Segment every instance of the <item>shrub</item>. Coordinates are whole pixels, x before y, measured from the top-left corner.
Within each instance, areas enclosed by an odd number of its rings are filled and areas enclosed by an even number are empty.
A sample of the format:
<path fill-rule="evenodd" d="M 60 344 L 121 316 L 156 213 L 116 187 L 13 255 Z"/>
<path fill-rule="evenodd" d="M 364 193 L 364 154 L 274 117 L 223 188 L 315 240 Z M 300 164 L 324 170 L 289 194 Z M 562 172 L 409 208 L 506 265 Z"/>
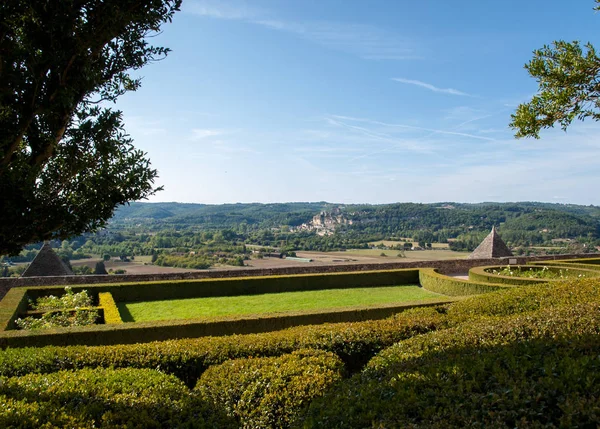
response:
<path fill-rule="evenodd" d="M 532 286 L 474 298 L 451 305 L 448 314 L 456 322 L 454 327 L 407 339 L 385 350 L 369 362 L 363 372 L 340 384 L 322 398 L 314 401 L 302 424 L 307 427 L 594 427 L 599 423 L 600 367 L 598 356 L 600 349 L 600 302 L 597 281 L 588 280 L 548 285 Z M 470 316 L 459 323 L 461 312 Z M 517 305 L 520 298 L 524 305 Z M 485 303 L 491 297 L 492 304 Z"/>
<path fill-rule="evenodd" d="M 78 293 L 74 293 L 71 287 L 66 286 L 64 295 L 57 297 L 52 295 L 39 297 L 35 302 L 31 304 L 31 308 L 34 310 L 70 309 L 82 307 L 92 307 L 92 301 L 86 290 L 84 290 Z"/>
<path fill-rule="evenodd" d="M 61 327 L 88 326 L 95 324 L 99 317 L 98 310 L 86 308 L 79 308 L 71 310 L 48 311 L 39 317 L 30 316 L 23 318 L 19 318 L 15 320 L 15 324 L 18 329 L 25 330 L 30 330 L 47 329 Z"/>
<path fill-rule="evenodd" d="M 304 349 L 279 357 L 236 359 L 210 368 L 202 375 L 195 389 L 200 395 L 214 406 L 239 421 L 240 427 L 245 428 L 267 427 L 272 428 L 287 428 L 302 409 L 314 398 L 321 395 L 335 382 L 342 378 L 343 364 L 337 356 L 328 352 Z"/>
<path fill-rule="evenodd" d="M 0 427 L 143 427 L 147 428 L 178 427 L 192 424 L 196 427 L 234 427 L 233 422 L 220 415 L 214 414 L 202 401 L 192 396 L 186 386 L 178 378 L 148 369 L 85 369 L 77 371 L 63 371 L 51 374 L 31 374 L 20 377 L 3 378 L 0 387 L 0 402 L 2 409 L 0 416 Z"/>
<path fill-rule="evenodd" d="M 21 375 L 29 373 L 50 373 L 65 369 L 81 368 L 112 367 L 154 368 L 177 376 L 189 386 L 194 386 L 199 376 L 210 366 L 235 358 L 277 356 L 303 348 L 311 348 L 333 352 L 343 360 L 348 371 L 357 371 L 376 353 L 400 340 L 446 326 L 445 317 L 434 308 L 423 308 L 405 311 L 387 319 L 362 322 L 302 326 L 269 333 L 174 340 L 141 344 L 106 346 L 79 346 L 7 349 L 0 352 L 0 375 Z"/>

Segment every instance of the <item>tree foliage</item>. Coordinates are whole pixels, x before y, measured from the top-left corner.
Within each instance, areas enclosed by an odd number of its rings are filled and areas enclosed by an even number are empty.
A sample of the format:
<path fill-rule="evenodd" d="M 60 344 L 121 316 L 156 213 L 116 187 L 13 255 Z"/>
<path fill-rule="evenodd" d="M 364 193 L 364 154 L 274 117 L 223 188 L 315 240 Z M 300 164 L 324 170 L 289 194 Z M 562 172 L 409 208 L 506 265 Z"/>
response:
<path fill-rule="evenodd" d="M 588 43 L 582 46 L 578 41 L 571 42 L 555 41 L 551 46 L 547 45 L 541 49 L 534 51 L 534 57 L 525 67 L 531 76 L 537 80 L 539 86 L 538 93 L 527 103 L 519 105 L 515 113 L 511 116 L 512 120 L 510 125 L 515 131 L 516 137 L 530 137 L 539 138 L 539 132 L 543 129 L 549 128 L 557 124 L 565 131 L 575 118 L 581 120 L 588 118 L 600 120 L 600 60 L 592 44 Z M 600 10 L 600 6 L 596 6 L 594 10 Z M 595 1 L 600 5 L 600 0 Z"/>
<path fill-rule="evenodd" d="M 132 200 L 142 199 L 157 191 L 153 184 L 157 174 L 142 151 L 136 150 L 124 130 L 121 112 L 103 107 L 125 93 L 139 88 L 141 80 L 132 77 L 128 72 L 165 57 L 169 49 L 150 45 L 147 38 L 158 31 L 161 24 L 170 21 L 179 7 L 182 0 L 4 0 L 0 4 L 0 167 L 0 212 L 2 216 L 0 227 L 0 254 L 17 252 L 27 243 L 54 238 L 64 238 L 103 226 L 117 206 Z"/>

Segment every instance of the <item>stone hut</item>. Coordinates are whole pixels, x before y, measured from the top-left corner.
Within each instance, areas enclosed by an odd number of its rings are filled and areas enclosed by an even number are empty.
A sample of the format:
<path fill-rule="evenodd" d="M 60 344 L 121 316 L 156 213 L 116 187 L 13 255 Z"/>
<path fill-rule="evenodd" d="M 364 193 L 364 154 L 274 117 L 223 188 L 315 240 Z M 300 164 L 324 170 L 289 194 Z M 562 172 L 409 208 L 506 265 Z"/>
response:
<path fill-rule="evenodd" d="M 22 277 L 54 276 L 60 276 L 73 275 L 72 271 L 58 256 L 52 249 L 49 243 L 45 242 L 39 252 L 29 266 L 22 275 Z"/>
<path fill-rule="evenodd" d="M 481 243 L 468 257 L 468 259 L 484 259 L 514 256 L 498 234 L 493 226 L 490 233 Z"/>

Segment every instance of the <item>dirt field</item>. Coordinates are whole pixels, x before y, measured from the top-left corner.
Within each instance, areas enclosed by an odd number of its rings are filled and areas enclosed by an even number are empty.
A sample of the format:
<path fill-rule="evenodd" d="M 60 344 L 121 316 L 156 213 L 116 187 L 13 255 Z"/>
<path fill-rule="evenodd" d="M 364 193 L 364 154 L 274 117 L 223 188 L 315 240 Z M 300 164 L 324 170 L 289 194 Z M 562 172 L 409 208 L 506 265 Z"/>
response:
<path fill-rule="evenodd" d="M 357 264 L 372 264 L 393 262 L 431 260 L 458 259 L 466 258 L 470 252 L 456 252 L 444 250 L 408 251 L 404 252 L 405 258 L 398 257 L 399 252 L 393 250 L 367 249 L 355 249 L 338 252 L 297 252 L 297 257 L 312 259 L 312 262 L 301 262 L 275 258 L 254 259 L 246 261 L 246 265 L 258 268 L 268 268 L 298 266 L 310 266 L 333 265 L 354 263 Z M 379 256 L 384 253 L 388 256 Z"/>
<path fill-rule="evenodd" d="M 124 262 L 117 260 L 106 261 L 105 264 L 106 269 L 108 272 L 111 268 L 113 271 L 121 269 L 125 270 L 127 274 L 147 274 L 170 273 L 178 273 L 196 271 L 200 270 L 167 267 L 155 266 L 150 264 L 146 265 L 142 260 L 136 260 L 129 262 Z M 73 261 L 70 262 L 73 267 L 86 265 L 93 269 L 94 269 L 97 262 L 101 260 L 101 259 L 96 258 Z"/>
<path fill-rule="evenodd" d="M 469 254 L 468 252 L 455 252 L 447 250 L 404 251 L 405 257 L 398 257 L 399 251 L 395 250 L 365 249 L 354 249 L 345 251 L 333 252 L 297 252 L 297 257 L 311 259 L 313 262 L 306 262 L 275 258 L 252 259 L 245 262 L 246 267 L 216 266 L 211 269 L 239 270 L 247 267 L 260 268 L 271 268 L 301 266 L 315 266 L 349 264 L 372 264 L 393 262 L 456 259 L 466 258 Z M 208 270 L 201 270 L 155 266 L 149 263 L 149 257 L 137 257 L 133 262 L 123 262 L 118 260 L 112 260 L 105 263 L 107 271 L 111 269 L 114 271 L 120 269 L 126 270 L 126 274 L 141 274 L 178 273 Z M 79 266 L 86 265 L 93 269 L 100 258 L 92 258 L 83 260 L 71 261 L 72 266 Z M 380 256 L 383 252 L 387 256 Z"/>

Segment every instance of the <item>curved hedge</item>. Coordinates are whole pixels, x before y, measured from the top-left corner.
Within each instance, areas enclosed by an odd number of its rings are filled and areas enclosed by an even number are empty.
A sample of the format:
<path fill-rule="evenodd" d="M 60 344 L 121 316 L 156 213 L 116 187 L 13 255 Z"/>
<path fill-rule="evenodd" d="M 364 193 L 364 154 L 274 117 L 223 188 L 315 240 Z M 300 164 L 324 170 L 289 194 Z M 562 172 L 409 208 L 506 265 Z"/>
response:
<path fill-rule="evenodd" d="M 503 265 L 499 266 L 482 266 L 469 269 L 469 279 L 475 281 L 513 285 L 527 285 L 565 280 L 561 278 L 533 278 L 518 276 L 509 276 L 494 274 L 489 270 L 502 270 L 508 266 Z M 571 274 L 582 277 L 598 277 L 600 272 L 588 269 L 581 269 L 576 267 L 554 266 L 542 266 L 513 266 L 514 270 L 524 271 L 529 270 L 533 270 L 537 271 L 546 270 L 556 273 L 567 271 Z"/>
<path fill-rule="evenodd" d="M 598 280 L 585 280 L 532 286 L 470 299 L 451 305 L 449 314 L 457 307 L 456 320 L 464 320 L 451 328 L 433 332 L 402 341 L 387 349 L 371 360 L 363 372 L 339 384 L 322 398 L 314 400 L 300 427 L 596 427 L 600 421 L 600 360 L 600 321 Z M 534 302 L 545 295 L 553 295 L 557 294 L 540 303 Z M 490 305 L 484 301 L 492 295 L 494 303 Z M 522 307 L 517 304 L 521 295 L 525 303 Z M 504 296 L 508 308 L 502 308 Z"/>
<path fill-rule="evenodd" d="M 189 389 L 175 377 L 147 369 L 84 369 L 77 371 L 63 371 L 51 374 L 29 374 L 21 377 L 3 378 L 0 387 L 0 427 L 57 427 L 138 427 L 151 428 L 192 426 L 200 428 L 227 427 L 232 428 L 237 427 L 232 420 L 216 412 L 214 408 L 190 394 Z"/>
<path fill-rule="evenodd" d="M 66 369 L 81 368 L 112 367 L 153 368 L 177 376 L 189 386 L 194 386 L 198 378 L 209 366 L 222 363 L 230 359 L 246 357 L 277 356 L 303 348 L 311 348 L 333 352 L 343 360 L 348 371 L 354 371 L 361 368 L 375 353 L 403 339 L 446 326 L 446 317 L 434 307 L 410 310 L 382 320 L 359 322 L 302 326 L 269 333 L 186 339 L 127 345 L 99 346 L 79 346 L 7 349 L 0 352 L 0 375 L 21 375 L 29 373 L 48 373 Z"/>
<path fill-rule="evenodd" d="M 220 411 L 237 420 L 242 428 L 287 428 L 312 399 L 322 395 L 335 382 L 341 380 L 344 367 L 342 361 L 333 353 L 316 350 L 304 349 L 278 357 L 237 359 L 209 368 L 200 378 L 195 390 L 204 399 Z"/>
<path fill-rule="evenodd" d="M 436 269 L 430 268 L 422 268 L 419 273 L 419 280 L 422 287 L 427 290 L 438 293 L 450 296 L 461 296 L 472 295 L 491 292 L 503 289 L 507 287 L 496 284 L 481 282 L 474 282 L 451 277 L 438 273 Z"/>

